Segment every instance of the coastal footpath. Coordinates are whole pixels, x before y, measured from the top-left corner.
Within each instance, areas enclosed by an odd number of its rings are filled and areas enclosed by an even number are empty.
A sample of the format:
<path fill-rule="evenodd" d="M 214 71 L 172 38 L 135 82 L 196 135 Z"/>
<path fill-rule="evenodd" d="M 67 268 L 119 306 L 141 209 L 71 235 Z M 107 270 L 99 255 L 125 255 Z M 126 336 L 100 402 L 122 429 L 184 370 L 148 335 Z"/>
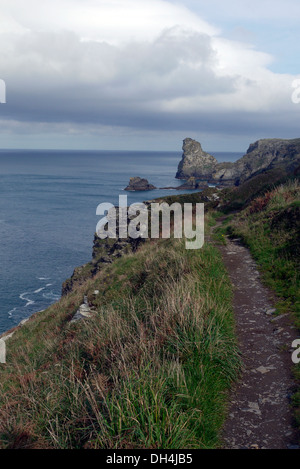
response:
<path fill-rule="evenodd" d="M 72 277 L 64 283 L 62 299 L 43 312 L 37 313 L 16 330 L 8 332 L 6 364 L 0 364 L 0 448 L 126 449 L 133 448 L 282 448 L 296 448 L 299 444 L 296 428 L 300 424 L 299 397 L 300 369 L 291 362 L 291 339 L 300 327 L 299 295 L 300 193 L 298 156 L 293 142 L 282 141 L 282 147 L 291 149 L 284 159 L 278 152 L 266 169 L 253 163 L 257 170 L 243 181 L 242 172 L 231 186 L 221 188 L 222 184 L 198 192 L 164 197 L 160 202 L 205 203 L 206 241 L 202 249 L 186 251 L 184 239 L 102 240 L 95 235 L 93 257 L 90 263 L 76 269 Z M 211 171 L 201 161 L 202 172 L 184 177 L 208 180 Z M 246 284 L 255 292 L 247 299 L 243 293 Z M 263 438 L 263 424 L 272 420 L 267 436 Z M 260 380 L 264 380 L 264 396 L 260 392 Z M 274 412 L 274 408 L 283 409 L 284 415 Z M 251 394 L 242 393 L 252 384 Z M 262 298 L 265 286 L 270 291 Z M 264 304 L 250 303 L 262 299 Z M 248 154 L 257 152 L 259 145 Z"/>

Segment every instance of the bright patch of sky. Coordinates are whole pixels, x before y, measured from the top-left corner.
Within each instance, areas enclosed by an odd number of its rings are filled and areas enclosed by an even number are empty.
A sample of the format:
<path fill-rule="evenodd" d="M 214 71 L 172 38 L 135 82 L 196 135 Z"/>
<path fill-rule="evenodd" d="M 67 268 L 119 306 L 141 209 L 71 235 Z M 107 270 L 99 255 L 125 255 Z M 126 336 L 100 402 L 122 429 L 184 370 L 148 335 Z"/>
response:
<path fill-rule="evenodd" d="M 300 74 L 300 66 L 298 58 L 300 54 L 300 30 L 299 26 L 300 12 L 300 4 L 299 0 L 288 0 L 284 1 L 280 0 L 236 0 L 226 1 L 212 0 L 208 1 L 198 0 L 188 0 L 183 2 L 187 6 L 193 11 L 200 15 L 212 24 L 217 24 L 222 31 L 222 36 L 239 41 L 251 43 L 257 50 L 261 50 L 272 55 L 273 60 L 269 67 L 274 72 L 283 73 Z"/>

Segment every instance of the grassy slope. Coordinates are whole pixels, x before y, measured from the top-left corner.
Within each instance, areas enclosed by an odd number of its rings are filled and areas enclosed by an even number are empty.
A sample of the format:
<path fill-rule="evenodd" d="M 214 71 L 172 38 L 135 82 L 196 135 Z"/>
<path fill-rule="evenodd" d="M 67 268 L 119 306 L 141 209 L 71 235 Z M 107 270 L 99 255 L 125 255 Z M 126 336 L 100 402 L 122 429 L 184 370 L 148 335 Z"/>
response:
<path fill-rule="evenodd" d="M 0 440 L 1 447 L 112 448 L 210 448 L 218 445 L 218 435 L 226 410 L 225 394 L 238 373 L 240 364 L 235 340 L 231 306 L 231 288 L 218 251 L 208 244 L 198 251 L 186 251 L 180 241 L 162 240 L 145 244 L 135 255 L 128 255 L 107 266 L 96 276 L 44 312 L 36 315 L 8 342 L 8 364 L 0 367 L 1 399 Z M 281 299 L 278 309 L 293 311 L 299 321 L 299 255 L 298 228 L 299 185 L 281 186 L 282 174 L 262 174 L 240 187 L 223 191 L 223 208 L 228 213 L 244 207 L 238 214 L 229 216 L 230 232 L 243 238 L 260 265 L 266 281 Z M 73 324 L 69 323 L 86 293 L 96 309 L 95 318 Z M 167 201 L 193 202 L 202 201 L 194 194 L 188 197 L 174 196 Z M 221 230 L 217 236 L 222 243 L 225 230 Z M 299 406 L 299 393 L 294 396 L 294 403 Z M 214 213 L 209 218 L 210 224 L 219 213 Z M 94 290 L 101 293 L 95 297 Z M 207 203 L 212 208 L 216 203 Z"/>
<path fill-rule="evenodd" d="M 241 236 L 243 240 L 249 247 L 252 253 L 259 263 L 264 273 L 265 281 L 277 294 L 281 300 L 278 306 L 283 311 L 287 310 L 294 312 L 298 327 L 300 327 L 300 281 L 299 277 L 300 255 L 300 183 L 296 180 L 278 186 L 255 199 L 230 223 L 228 231 L 234 235 Z"/>
<path fill-rule="evenodd" d="M 181 240 L 158 240 L 146 243 L 135 255 L 128 255 L 105 267 L 103 271 L 47 310 L 34 316 L 7 342 L 7 365 L 0 365 L 0 443 L 2 448 L 36 447 L 45 448 L 209 448 L 218 446 L 218 433 L 225 415 L 225 394 L 238 373 L 240 364 L 235 339 L 231 303 L 231 288 L 218 251 L 208 244 L 198 251 L 188 251 Z M 70 319 L 82 301 L 86 293 L 96 309 L 94 318 L 70 324 Z M 100 295 L 94 295 L 94 290 L 100 290 Z"/>

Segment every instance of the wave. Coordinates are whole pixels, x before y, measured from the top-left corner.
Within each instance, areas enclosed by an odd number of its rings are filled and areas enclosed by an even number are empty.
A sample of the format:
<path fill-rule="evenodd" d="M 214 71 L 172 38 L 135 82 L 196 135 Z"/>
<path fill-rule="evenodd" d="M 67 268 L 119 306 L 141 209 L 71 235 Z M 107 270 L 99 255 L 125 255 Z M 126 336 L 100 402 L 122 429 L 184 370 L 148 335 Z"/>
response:
<path fill-rule="evenodd" d="M 43 293 L 43 297 L 46 299 L 52 300 L 54 301 L 58 301 L 61 297 L 60 295 L 56 294 L 51 291 L 52 292 L 47 293 Z"/>
<path fill-rule="evenodd" d="M 35 301 L 27 296 L 28 295 L 38 294 L 44 290 L 48 287 L 52 286 L 51 282 L 45 286 L 39 288 L 31 292 L 24 292 L 19 295 L 19 298 L 23 300 L 23 301 L 27 301 L 25 307 L 29 306 L 35 303 Z M 42 294 L 43 298 L 57 301 L 56 300 L 60 299 L 60 296 L 52 292 Z M 40 280 L 42 279 L 44 280 L 49 279 L 45 277 L 41 277 Z"/>
<path fill-rule="evenodd" d="M 17 325 L 21 320 L 25 319 L 36 311 L 42 311 L 46 308 L 51 304 L 59 300 L 61 297 L 60 295 L 50 291 L 42 293 L 48 287 L 52 286 L 52 283 L 49 283 L 44 286 L 34 290 L 23 292 L 19 295 L 20 299 L 26 303 L 22 306 L 17 306 L 12 309 L 7 313 L 7 317 L 9 321 L 9 328 L 12 324 Z M 39 295 L 36 297 L 36 301 L 32 299 L 32 295 Z M 42 280 L 47 280 L 44 276 Z"/>
<path fill-rule="evenodd" d="M 45 289 L 47 287 L 42 287 L 38 289 L 33 292 L 35 294 L 39 293 Z"/>
<path fill-rule="evenodd" d="M 7 313 L 9 318 L 12 318 L 13 314 L 17 309 L 16 307 L 14 308 Z"/>
<path fill-rule="evenodd" d="M 20 293 L 19 298 L 23 300 L 23 301 L 27 301 L 26 305 L 24 306 L 26 307 L 35 303 L 35 301 L 25 296 L 26 295 L 30 294 L 30 292 L 25 292 L 21 294 Z"/>

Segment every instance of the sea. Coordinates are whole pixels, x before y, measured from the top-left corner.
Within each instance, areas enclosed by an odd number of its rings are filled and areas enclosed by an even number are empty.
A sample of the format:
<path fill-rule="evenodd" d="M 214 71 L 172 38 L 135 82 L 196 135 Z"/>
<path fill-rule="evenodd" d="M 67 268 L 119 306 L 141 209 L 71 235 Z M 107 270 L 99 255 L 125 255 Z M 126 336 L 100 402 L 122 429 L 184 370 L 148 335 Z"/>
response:
<path fill-rule="evenodd" d="M 75 267 L 91 260 L 94 233 L 100 217 L 96 215 L 96 207 L 106 201 L 118 206 L 119 195 L 128 195 L 128 204 L 155 198 L 164 195 L 185 193 L 189 191 L 167 190 L 156 190 L 144 192 L 128 192 L 124 190 L 132 176 L 146 177 L 155 187 L 179 186 L 184 182 L 174 178 L 181 156 L 181 152 L 117 151 L 0 150 L 0 333 L 9 330 L 34 313 L 43 310 L 60 299 L 62 282 L 71 275 Z M 220 161 L 235 161 L 243 155 L 235 152 L 210 152 Z"/>

